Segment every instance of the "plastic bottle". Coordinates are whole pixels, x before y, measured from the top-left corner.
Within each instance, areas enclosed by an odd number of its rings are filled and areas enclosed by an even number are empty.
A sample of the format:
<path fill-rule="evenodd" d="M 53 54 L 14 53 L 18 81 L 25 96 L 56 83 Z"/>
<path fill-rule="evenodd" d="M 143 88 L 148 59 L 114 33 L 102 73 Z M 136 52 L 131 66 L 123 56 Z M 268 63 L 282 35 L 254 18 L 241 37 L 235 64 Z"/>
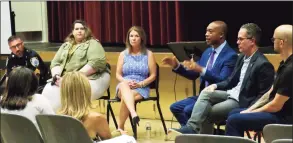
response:
<path fill-rule="evenodd" d="M 151 123 L 150 122 L 146 122 L 146 138 L 149 139 L 151 138 Z"/>

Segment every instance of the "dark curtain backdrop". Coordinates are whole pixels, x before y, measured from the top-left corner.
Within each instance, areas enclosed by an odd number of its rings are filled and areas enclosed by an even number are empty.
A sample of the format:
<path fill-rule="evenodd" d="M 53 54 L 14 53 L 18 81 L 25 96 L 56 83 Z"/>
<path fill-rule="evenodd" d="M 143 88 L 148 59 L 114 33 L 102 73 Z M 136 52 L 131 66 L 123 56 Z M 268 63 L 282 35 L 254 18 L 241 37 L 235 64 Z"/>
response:
<path fill-rule="evenodd" d="M 276 27 L 281 24 L 292 24 L 292 10 L 293 2 L 263 2 L 255 2 L 251 1 L 241 2 L 233 2 L 227 1 L 223 2 L 215 1 L 200 2 L 192 1 L 188 2 L 178 1 L 137 1 L 133 2 L 129 1 L 79 1 L 47 1 L 48 10 L 49 42 L 62 42 L 70 32 L 72 22 L 76 19 L 84 19 L 88 24 L 92 30 L 95 37 L 103 43 L 124 43 L 126 34 L 129 28 L 133 25 L 137 25 L 141 26 L 145 29 L 147 36 L 147 42 L 149 46 L 160 45 L 165 45 L 169 42 L 188 41 L 196 41 L 205 40 L 205 31 L 208 24 L 215 20 L 224 20 L 228 25 L 228 34 L 227 41 L 236 49 L 236 40 L 239 29 L 242 24 L 250 22 L 258 24 L 263 31 L 261 46 L 265 46 L 272 45 L 269 39 L 271 38 Z"/>
<path fill-rule="evenodd" d="M 134 25 L 142 26 L 146 32 L 147 36 L 147 43 L 150 45 L 163 45 L 170 41 L 179 41 L 183 40 L 182 33 L 183 28 L 181 23 L 183 22 L 181 13 L 182 9 L 180 6 L 180 2 L 173 2 L 169 1 L 157 2 L 138 1 L 132 2 L 128 1 L 122 2 L 107 1 L 99 2 L 92 1 L 82 2 L 65 2 L 49 1 L 48 4 L 49 37 L 49 42 L 60 42 L 71 32 L 71 23 L 76 19 L 84 19 L 88 24 L 96 38 L 105 43 L 124 43 L 126 34 L 129 28 Z"/>
<path fill-rule="evenodd" d="M 141 2 L 112 2 L 92 2 L 85 2 L 84 7 L 85 11 L 84 18 L 87 21 L 96 37 L 103 42 L 109 42 L 120 43 L 125 41 L 125 37 L 127 32 L 130 27 L 134 25 L 138 25 L 143 27 L 147 34 L 148 43 L 152 45 L 157 44 L 164 44 L 169 41 L 178 41 L 182 40 L 179 30 L 181 29 L 180 24 L 181 20 L 181 14 L 173 9 L 180 9 L 180 6 L 178 2 L 149 2 L 145 1 Z"/>
<path fill-rule="evenodd" d="M 49 1 L 51 2 L 47 2 L 48 20 L 48 25 L 49 41 L 52 42 L 59 42 L 63 41 L 70 32 L 71 30 L 71 25 L 75 19 L 83 19 L 84 17 L 84 2 L 70 1 Z"/>

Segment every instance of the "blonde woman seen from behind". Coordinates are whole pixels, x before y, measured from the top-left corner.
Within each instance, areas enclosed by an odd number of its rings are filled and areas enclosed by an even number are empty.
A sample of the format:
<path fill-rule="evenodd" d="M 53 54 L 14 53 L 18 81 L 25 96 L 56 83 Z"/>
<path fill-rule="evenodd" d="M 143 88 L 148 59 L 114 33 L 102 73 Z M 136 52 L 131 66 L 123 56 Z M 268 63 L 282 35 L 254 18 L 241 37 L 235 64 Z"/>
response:
<path fill-rule="evenodd" d="M 79 72 L 68 72 L 68 73 L 64 75 L 61 84 L 60 92 L 61 96 L 61 107 L 58 112 L 59 114 L 71 116 L 81 121 L 86 129 L 89 135 L 92 139 L 100 138 L 103 140 L 112 138 L 111 137 L 111 135 L 109 127 L 107 122 L 103 115 L 99 113 L 90 111 L 91 107 L 91 89 L 90 84 L 86 76 L 83 74 Z"/>

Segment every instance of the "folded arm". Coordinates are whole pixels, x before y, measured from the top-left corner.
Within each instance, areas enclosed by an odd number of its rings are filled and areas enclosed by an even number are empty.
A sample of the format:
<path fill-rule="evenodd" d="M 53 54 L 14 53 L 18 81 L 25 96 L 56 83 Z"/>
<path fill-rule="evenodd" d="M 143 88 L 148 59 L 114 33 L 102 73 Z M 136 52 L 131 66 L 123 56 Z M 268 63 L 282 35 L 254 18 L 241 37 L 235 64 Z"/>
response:
<path fill-rule="evenodd" d="M 284 105 L 287 100 L 289 100 L 289 97 L 287 96 L 282 95 L 277 93 L 274 99 L 265 105 L 260 108 L 254 110 L 251 112 L 270 112 L 272 113 L 280 111 Z"/>
<path fill-rule="evenodd" d="M 264 105 L 269 102 L 269 98 L 271 91 L 272 93 L 273 85 L 270 90 L 263 95 L 258 101 L 257 99 L 257 103 L 256 101 L 252 106 L 247 109 L 247 110 L 251 111 L 256 109 Z"/>

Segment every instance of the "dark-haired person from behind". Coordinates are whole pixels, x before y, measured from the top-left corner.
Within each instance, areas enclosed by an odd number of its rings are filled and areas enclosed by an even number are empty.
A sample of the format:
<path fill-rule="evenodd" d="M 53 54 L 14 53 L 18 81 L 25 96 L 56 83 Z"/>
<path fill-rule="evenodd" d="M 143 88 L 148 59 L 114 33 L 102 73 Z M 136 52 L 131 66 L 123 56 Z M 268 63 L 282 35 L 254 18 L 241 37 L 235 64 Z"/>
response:
<path fill-rule="evenodd" d="M 55 114 L 47 99 L 41 95 L 36 93 L 38 86 L 38 80 L 37 76 L 33 73 L 33 71 L 25 67 L 16 67 L 16 68 L 12 70 L 8 77 L 6 89 L 5 90 L 2 98 L 0 102 L 1 104 L 1 113 L 4 113 L 20 115 L 25 117 L 32 121 L 39 130 L 35 117 L 35 116 L 39 114 Z"/>

